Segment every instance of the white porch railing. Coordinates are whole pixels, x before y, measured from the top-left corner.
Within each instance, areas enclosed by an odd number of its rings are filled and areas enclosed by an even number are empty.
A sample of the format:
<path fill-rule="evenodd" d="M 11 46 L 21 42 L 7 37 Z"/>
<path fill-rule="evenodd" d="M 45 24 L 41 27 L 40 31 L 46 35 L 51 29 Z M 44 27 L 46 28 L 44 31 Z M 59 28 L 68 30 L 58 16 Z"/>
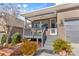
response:
<path fill-rule="evenodd" d="M 31 38 L 32 37 L 39 37 L 40 38 L 43 34 L 43 30 L 39 30 L 35 28 L 27 28 L 29 29 L 24 29 L 24 36 Z"/>

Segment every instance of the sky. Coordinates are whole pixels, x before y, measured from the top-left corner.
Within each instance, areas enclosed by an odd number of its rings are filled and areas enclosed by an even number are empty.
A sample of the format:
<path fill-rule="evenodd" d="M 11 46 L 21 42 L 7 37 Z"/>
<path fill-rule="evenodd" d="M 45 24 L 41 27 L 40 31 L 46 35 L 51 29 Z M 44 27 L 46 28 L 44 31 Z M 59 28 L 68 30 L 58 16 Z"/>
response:
<path fill-rule="evenodd" d="M 14 9 L 12 10 L 14 10 L 18 9 L 17 13 L 24 13 L 29 12 L 40 9 L 48 7 L 53 6 L 56 4 L 54 3 L 0 3 L 0 10 L 2 7 L 2 11 L 3 10 L 9 9 L 8 10 L 12 8 Z"/>
<path fill-rule="evenodd" d="M 48 7 L 53 6 L 56 4 L 54 3 L 26 3 L 24 4 L 18 4 L 18 7 L 22 7 L 21 8 L 28 12 L 40 9 Z"/>

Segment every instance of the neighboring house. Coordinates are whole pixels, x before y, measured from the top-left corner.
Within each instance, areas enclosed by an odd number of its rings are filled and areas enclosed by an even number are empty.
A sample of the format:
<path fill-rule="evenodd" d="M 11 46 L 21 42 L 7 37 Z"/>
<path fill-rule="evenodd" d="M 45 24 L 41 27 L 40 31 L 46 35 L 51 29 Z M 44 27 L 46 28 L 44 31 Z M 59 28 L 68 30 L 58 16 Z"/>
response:
<path fill-rule="evenodd" d="M 64 4 L 57 6 L 50 7 L 45 9 L 39 10 L 32 12 L 24 14 L 22 15 L 27 19 L 25 20 L 30 20 L 32 23 L 32 28 L 38 29 L 36 30 L 37 32 L 40 31 L 42 34 L 43 32 L 39 30 L 43 30 L 45 27 L 48 27 L 48 30 L 46 31 L 47 39 L 45 44 L 45 48 L 50 49 L 52 49 L 51 45 L 52 47 L 52 42 L 54 39 L 59 37 L 65 39 L 69 40 L 71 43 L 79 43 L 79 4 L 77 3 L 67 3 L 69 4 Z M 31 36 L 33 35 L 29 35 L 29 39 L 30 37 Z M 38 34 L 34 35 L 33 37 L 37 35 Z M 27 37 L 27 35 L 24 36 Z"/>
<path fill-rule="evenodd" d="M 10 35 L 10 37 L 13 33 L 18 32 L 22 35 L 23 31 L 23 21 L 19 19 L 14 16 L 4 12 L 1 12 L 0 15 L 0 35 L 2 33 L 6 33 Z M 10 32 L 10 33 L 9 34 L 9 32 Z"/>

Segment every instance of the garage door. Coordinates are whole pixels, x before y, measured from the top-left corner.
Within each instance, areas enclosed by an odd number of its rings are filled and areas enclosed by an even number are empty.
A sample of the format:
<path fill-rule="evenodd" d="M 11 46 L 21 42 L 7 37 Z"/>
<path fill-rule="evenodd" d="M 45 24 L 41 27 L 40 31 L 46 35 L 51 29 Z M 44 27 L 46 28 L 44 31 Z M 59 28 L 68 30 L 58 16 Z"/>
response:
<path fill-rule="evenodd" d="M 64 21 L 65 29 L 66 36 L 68 39 L 69 40 L 71 41 L 69 42 L 75 43 L 79 43 L 79 19 L 76 19 L 72 20 L 66 20 Z"/>

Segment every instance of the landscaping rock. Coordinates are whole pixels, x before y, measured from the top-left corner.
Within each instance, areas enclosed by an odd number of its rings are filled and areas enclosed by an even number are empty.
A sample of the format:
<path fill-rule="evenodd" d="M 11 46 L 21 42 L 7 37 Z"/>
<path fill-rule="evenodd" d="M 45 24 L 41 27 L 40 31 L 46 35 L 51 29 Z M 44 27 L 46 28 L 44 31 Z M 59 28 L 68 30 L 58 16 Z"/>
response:
<path fill-rule="evenodd" d="M 20 55 L 21 54 L 20 49 L 21 49 L 20 46 L 21 48 L 21 43 L 18 44 L 12 48 L 11 49 L 7 48 L 4 48 L 0 50 L 0 56 L 13 56 Z"/>
<path fill-rule="evenodd" d="M 0 56 L 10 56 L 14 51 L 11 49 L 3 48 L 5 49 L 0 50 Z"/>

